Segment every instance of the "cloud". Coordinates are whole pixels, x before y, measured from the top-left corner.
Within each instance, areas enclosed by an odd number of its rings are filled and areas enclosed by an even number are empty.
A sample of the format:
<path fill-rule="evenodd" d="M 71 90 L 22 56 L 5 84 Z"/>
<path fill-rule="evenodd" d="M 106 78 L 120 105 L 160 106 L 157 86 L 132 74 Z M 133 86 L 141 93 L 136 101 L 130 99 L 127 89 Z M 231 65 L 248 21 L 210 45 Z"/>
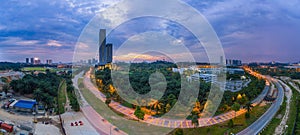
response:
<path fill-rule="evenodd" d="M 47 44 L 47 46 L 60 47 L 62 47 L 62 45 L 59 41 L 53 40 L 49 40 Z"/>
<path fill-rule="evenodd" d="M 80 42 L 77 44 L 78 49 L 88 49 L 89 47 L 87 44 Z"/>
<path fill-rule="evenodd" d="M 239 58 L 248 61 L 252 58 L 256 60 L 297 60 L 300 40 L 295 36 L 300 35 L 300 15 L 299 0 L 280 0 L 272 1 L 250 0 L 201 0 L 182 0 L 194 7 L 206 17 L 220 38 L 227 56 L 233 58 Z M 97 1 L 83 0 L 66 0 L 62 1 L 58 0 L 30 0 L 25 2 L 7 1 L 2 1 L 0 7 L 1 20 L 0 29 L 0 49 L 2 56 L 10 54 L 2 52 L 11 52 L 11 56 L 5 58 L 17 60 L 17 56 L 24 54 L 24 56 L 38 54 L 41 52 L 50 52 L 49 50 L 56 52 L 53 56 L 67 60 L 63 52 L 73 52 L 78 37 L 93 16 L 122 1 L 123 0 L 101 0 Z M 159 20 L 155 20 L 151 22 L 146 25 L 161 26 L 154 30 L 162 32 L 174 34 L 177 39 L 171 42 L 185 44 L 190 46 L 194 52 L 203 51 L 201 45 L 196 44 L 191 37 L 185 37 L 186 33 L 177 26 L 167 21 Z M 126 12 L 133 6 L 140 6 L 140 9 L 146 9 L 137 12 L 149 13 L 148 10 L 160 12 L 168 8 L 165 6 L 172 6 L 172 3 L 167 4 L 163 2 L 161 7 L 153 8 L 147 8 L 141 3 L 134 3 L 128 4 L 120 9 L 116 9 L 103 15 L 102 23 L 115 26 L 128 18 Z M 119 35 L 110 42 L 115 42 L 127 36 L 126 34 L 134 32 L 136 27 L 143 28 L 146 21 L 138 24 L 128 27 Z M 97 47 L 96 42 L 89 42 L 89 44 L 79 44 L 78 48 L 90 50 L 86 46 L 92 44 Z M 100 23 L 92 29 L 98 29 L 103 26 Z M 95 37 L 95 41 L 98 41 L 98 31 L 97 34 L 92 33 Z M 200 29 L 196 22 L 194 29 Z"/>
<path fill-rule="evenodd" d="M 148 54 L 132 53 L 130 53 L 128 54 L 116 56 L 113 57 L 114 61 L 133 61 L 131 62 L 135 61 L 133 62 L 149 61 L 153 61 L 167 59 L 167 57 L 163 56 L 155 56 Z"/>
<path fill-rule="evenodd" d="M 87 16 L 94 15 L 97 13 L 102 11 L 106 9 L 106 8 L 116 4 L 123 0 L 104 0 L 98 1 L 80 0 L 75 1 L 73 0 L 66 0 L 66 2 L 69 7 L 70 8 L 76 12 L 76 13 Z"/>
<path fill-rule="evenodd" d="M 3 45 L 18 45 L 25 46 L 36 45 L 40 43 L 40 41 L 36 40 L 25 40 L 19 37 L 6 37 L 8 38 L 3 38 L 0 40 L 0 44 Z"/>

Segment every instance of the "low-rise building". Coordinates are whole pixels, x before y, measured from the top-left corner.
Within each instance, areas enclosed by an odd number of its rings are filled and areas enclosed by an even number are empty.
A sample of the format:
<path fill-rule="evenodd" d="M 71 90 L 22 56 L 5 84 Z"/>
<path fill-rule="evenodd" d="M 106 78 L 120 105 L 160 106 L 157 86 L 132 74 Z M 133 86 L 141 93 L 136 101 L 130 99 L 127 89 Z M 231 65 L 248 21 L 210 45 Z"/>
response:
<path fill-rule="evenodd" d="M 193 74 L 191 77 L 192 80 L 197 80 L 201 79 L 206 82 L 217 82 L 217 75 L 211 74 L 205 74 L 195 73 L 197 74 Z"/>
<path fill-rule="evenodd" d="M 13 109 L 17 111 L 28 112 L 35 112 L 36 107 L 35 107 L 37 103 L 36 100 L 21 100 L 17 101 L 13 106 Z"/>

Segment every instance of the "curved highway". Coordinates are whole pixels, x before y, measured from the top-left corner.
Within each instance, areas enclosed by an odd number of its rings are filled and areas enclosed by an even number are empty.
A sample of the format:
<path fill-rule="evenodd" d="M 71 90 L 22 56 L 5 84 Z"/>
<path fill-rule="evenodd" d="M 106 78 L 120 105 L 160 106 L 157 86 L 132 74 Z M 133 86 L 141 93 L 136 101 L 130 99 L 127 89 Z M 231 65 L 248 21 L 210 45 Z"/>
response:
<path fill-rule="evenodd" d="M 237 134 L 238 135 L 254 135 L 259 134 L 264 127 L 269 123 L 276 114 L 283 102 L 284 96 L 284 90 L 279 81 L 272 78 L 268 78 L 269 81 L 274 83 L 278 89 L 278 95 L 277 99 L 276 99 L 268 110 L 257 120 L 248 127 L 242 131 Z"/>

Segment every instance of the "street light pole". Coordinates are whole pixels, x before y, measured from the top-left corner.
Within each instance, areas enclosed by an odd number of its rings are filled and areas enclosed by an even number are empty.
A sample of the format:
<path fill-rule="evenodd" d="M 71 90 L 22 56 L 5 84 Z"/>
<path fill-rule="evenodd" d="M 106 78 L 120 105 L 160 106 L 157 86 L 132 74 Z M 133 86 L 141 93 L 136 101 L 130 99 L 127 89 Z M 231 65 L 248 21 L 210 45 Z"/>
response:
<path fill-rule="evenodd" d="M 111 135 L 111 129 L 112 125 L 110 125 L 110 135 Z"/>

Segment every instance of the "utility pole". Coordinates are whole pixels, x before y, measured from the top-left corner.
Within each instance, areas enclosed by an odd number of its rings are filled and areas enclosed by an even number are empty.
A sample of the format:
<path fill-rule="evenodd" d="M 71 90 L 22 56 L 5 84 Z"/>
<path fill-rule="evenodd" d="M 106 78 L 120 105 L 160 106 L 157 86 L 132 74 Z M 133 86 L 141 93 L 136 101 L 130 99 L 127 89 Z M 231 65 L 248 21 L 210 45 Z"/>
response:
<path fill-rule="evenodd" d="M 111 129 L 112 125 L 110 125 L 110 135 L 111 135 Z"/>

